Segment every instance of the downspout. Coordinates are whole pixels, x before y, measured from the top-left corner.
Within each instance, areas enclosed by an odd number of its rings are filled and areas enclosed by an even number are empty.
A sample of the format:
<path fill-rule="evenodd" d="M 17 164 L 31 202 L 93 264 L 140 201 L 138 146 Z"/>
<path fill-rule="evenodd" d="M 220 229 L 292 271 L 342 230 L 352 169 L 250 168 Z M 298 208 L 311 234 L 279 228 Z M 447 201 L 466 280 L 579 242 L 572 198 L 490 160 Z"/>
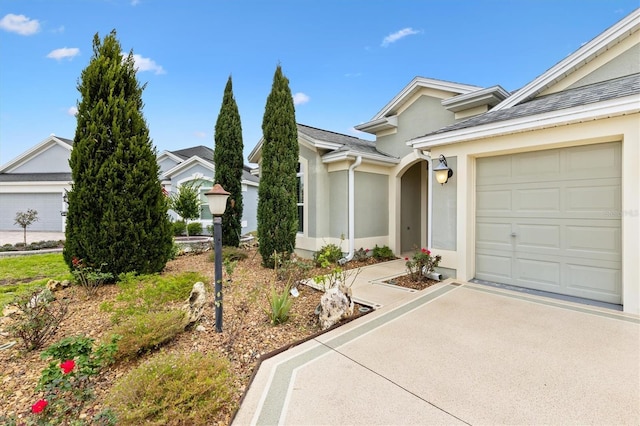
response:
<path fill-rule="evenodd" d="M 349 251 L 346 257 L 339 260 L 339 264 L 343 265 L 352 260 L 355 252 L 355 169 L 362 163 L 362 156 L 357 156 L 355 162 L 349 167 L 348 174 L 348 217 L 349 239 Z"/>

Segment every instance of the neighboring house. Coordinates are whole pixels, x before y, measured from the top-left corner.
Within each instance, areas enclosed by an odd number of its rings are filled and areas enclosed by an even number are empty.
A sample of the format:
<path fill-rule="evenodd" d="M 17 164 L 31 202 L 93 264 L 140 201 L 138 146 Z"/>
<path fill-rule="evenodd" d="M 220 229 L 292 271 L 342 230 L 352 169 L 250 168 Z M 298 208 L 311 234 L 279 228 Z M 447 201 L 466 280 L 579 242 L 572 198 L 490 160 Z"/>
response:
<path fill-rule="evenodd" d="M 425 247 L 442 256 L 441 273 L 464 280 L 484 280 L 622 305 L 625 312 L 640 314 L 640 89 L 640 10 L 635 11 L 520 89 L 510 94 L 499 86 L 484 88 L 418 77 L 413 80 L 370 121 L 355 128 L 375 135 L 375 143 L 299 125 L 301 181 L 305 190 L 301 199 L 303 226 L 296 241 L 300 253 L 309 254 L 329 242 L 341 244 L 348 257 L 354 249 L 387 244 L 397 255 L 411 253 L 414 248 Z M 438 166 L 442 155 L 453 174 L 446 184 L 438 184 L 430 171 Z M 259 163 L 262 139 L 250 155 L 249 161 Z"/>
<path fill-rule="evenodd" d="M 16 212 L 32 209 L 37 210 L 39 219 L 28 227 L 33 231 L 43 231 L 64 232 L 66 211 L 65 192 L 71 189 L 72 182 L 69 162 L 73 141 L 52 135 L 36 146 L 0 168 L 0 230 L 20 230 L 19 226 L 14 224 Z M 174 151 L 165 151 L 156 157 L 161 170 L 161 183 L 168 193 L 174 192 L 184 182 L 196 179 L 202 182 L 201 193 L 210 189 L 214 174 L 213 149 L 202 146 Z M 258 178 L 252 175 L 249 168 L 244 167 L 242 184 L 244 208 L 242 233 L 257 230 L 256 222 Z M 202 196 L 203 206 L 200 220 L 204 229 L 213 222 L 206 203 L 206 197 Z M 176 214 L 170 211 L 175 219 Z"/>
<path fill-rule="evenodd" d="M 163 151 L 158 157 L 158 163 L 161 169 L 161 179 L 163 187 L 168 193 L 176 193 L 180 185 L 191 182 L 200 185 L 201 201 L 202 201 L 200 217 L 198 221 L 203 224 L 203 229 L 213 224 L 213 219 L 208 206 L 206 198 L 203 194 L 212 188 L 215 168 L 213 161 L 214 153 L 213 149 L 203 146 L 198 146 L 175 151 Z M 243 234 L 257 230 L 257 216 L 258 178 L 251 174 L 251 168 L 245 165 L 241 182 L 243 199 L 243 216 L 241 223 Z M 175 212 L 169 211 L 174 219 L 180 218 Z"/>
<path fill-rule="evenodd" d="M 29 226 L 30 231 L 63 231 L 65 224 L 65 213 L 67 209 L 65 201 L 65 191 L 71 190 L 71 172 L 68 162 L 73 141 L 52 135 L 37 145 L 0 168 L 0 230 L 21 230 L 20 226 L 15 224 L 15 217 L 17 212 L 24 212 L 30 209 L 38 211 L 38 220 Z"/>

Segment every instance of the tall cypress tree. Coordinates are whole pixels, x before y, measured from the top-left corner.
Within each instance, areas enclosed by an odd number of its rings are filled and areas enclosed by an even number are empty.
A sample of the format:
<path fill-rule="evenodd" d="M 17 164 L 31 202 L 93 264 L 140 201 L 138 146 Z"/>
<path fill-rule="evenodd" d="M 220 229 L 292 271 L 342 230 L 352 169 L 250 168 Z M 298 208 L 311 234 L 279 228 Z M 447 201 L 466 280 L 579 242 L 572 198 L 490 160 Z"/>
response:
<path fill-rule="evenodd" d="M 233 95 L 232 86 L 232 78 L 229 76 L 224 92 L 221 108 L 215 126 L 215 143 L 214 152 L 215 174 L 215 182 L 220 184 L 230 194 L 225 212 L 222 218 L 222 245 L 239 247 L 241 229 L 241 222 L 243 211 L 243 202 L 241 182 L 243 171 L 243 146 L 241 120 L 236 102 Z"/>
<path fill-rule="evenodd" d="M 82 258 L 85 264 L 97 267 L 105 263 L 103 270 L 117 275 L 124 272 L 152 273 L 161 271 L 170 257 L 172 248 L 172 233 L 167 213 L 168 204 L 161 187 L 156 155 L 142 111 L 143 106 L 142 93 L 146 85 L 140 85 L 137 80 L 132 51 L 125 58 L 114 30 L 101 41 L 97 33 L 93 40 L 93 54 L 87 67 L 82 71 L 78 86 L 81 98 L 78 104 L 77 125 L 70 160 L 73 184 L 68 196 L 69 204 L 64 252 L 65 262 L 72 268 L 72 258 Z"/>
<path fill-rule="evenodd" d="M 257 214 L 259 247 L 263 265 L 267 267 L 274 267 L 274 253 L 289 255 L 295 250 L 296 235 L 298 226 L 297 207 L 297 169 L 299 150 L 294 106 L 288 79 L 284 76 L 280 64 L 275 71 L 271 92 L 267 99 L 262 125 L 263 137 L 261 171 Z"/>

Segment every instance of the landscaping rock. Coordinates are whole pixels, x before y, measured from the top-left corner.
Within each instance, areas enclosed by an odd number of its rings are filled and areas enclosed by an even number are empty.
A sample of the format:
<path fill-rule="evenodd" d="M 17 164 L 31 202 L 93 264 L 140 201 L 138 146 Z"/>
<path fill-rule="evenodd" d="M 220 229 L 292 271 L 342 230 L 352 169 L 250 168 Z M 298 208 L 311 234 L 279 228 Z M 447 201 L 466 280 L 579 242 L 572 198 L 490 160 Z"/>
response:
<path fill-rule="evenodd" d="M 204 312 L 204 308 L 206 303 L 206 291 L 204 283 L 198 282 L 194 284 L 193 288 L 189 297 L 185 303 L 181 308 L 188 313 L 188 324 L 192 324 L 198 321 Z"/>
<path fill-rule="evenodd" d="M 339 322 L 342 319 L 353 315 L 354 303 L 351 296 L 352 296 L 351 288 L 346 286 L 343 282 L 338 281 L 336 285 L 325 291 L 320 300 L 320 310 L 319 319 L 321 328 L 324 330 Z"/>

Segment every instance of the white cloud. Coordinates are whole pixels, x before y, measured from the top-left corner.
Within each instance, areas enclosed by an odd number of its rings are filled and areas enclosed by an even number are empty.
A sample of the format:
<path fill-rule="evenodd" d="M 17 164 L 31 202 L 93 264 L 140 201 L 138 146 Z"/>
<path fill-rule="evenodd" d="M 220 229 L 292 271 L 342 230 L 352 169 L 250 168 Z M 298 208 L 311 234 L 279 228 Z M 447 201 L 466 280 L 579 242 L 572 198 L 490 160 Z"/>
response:
<path fill-rule="evenodd" d="M 55 59 L 56 60 L 60 60 L 66 58 L 72 59 L 76 56 L 79 55 L 80 51 L 78 48 L 69 48 L 66 47 L 62 48 L 56 49 L 47 54 L 47 58 Z"/>
<path fill-rule="evenodd" d="M 134 6 L 138 5 L 140 2 L 140 0 L 131 0 L 131 5 Z"/>
<path fill-rule="evenodd" d="M 40 25 L 39 21 L 34 19 L 30 19 L 24 15 L 6 14 L 0 21 L 0 28 L 1 28 L 9 32 L 13 32 L 22 35 L 32 35 L 40 31 Z"/>
<path fill-rule="evenodd" d="M 135 67 L 138 71 L 142 72 L 147 71 L 152 71 L 156 74 L 165 74 L 166 72 L 163 67 L 157 64 L 153 60 L 149 58 L 145 58 L 138 54 L 134 54 L 133 57 L 135 63 Z M 123 52 L 123 56 L 127 57 L 127 54 Z"/>
<path fill-rule="evenodd" d="M 205 132 L 201 131 L 196 131 L 195 133 L 194 131 L 194 136 L 201 139 L 206 137 L 207 136 Z"/>
<path fill-rule="evenodd" d="M 294 105 L 301 105 L 306 103 L 309 102 L 310 98 L 309 96 L 301 92 L 297 92 L 293 96 Z"/>
<path fill-rule="evenodd" d="M 412 35 L 418 34 L 421 32 L 408 27 L 391 34 L 385 37 L 381 45 L 382 47 L 386 47 L 395 42 L 405 37 Z"/>
<path fill-rule="evenodd" d="M 68 108 L 67 113 L 68 115 L 72 116 L 76 116 L 78 112 L 78 110 L 76 106 L 71 106 L 73 107 Z"/>
<path fill-rule="evenodd" d="M 356 72 L 358 73 L 346 73 L 344 76 L 348 78 L 353 78 L 362 76 L 362 73 L 360 72 Z"/>

